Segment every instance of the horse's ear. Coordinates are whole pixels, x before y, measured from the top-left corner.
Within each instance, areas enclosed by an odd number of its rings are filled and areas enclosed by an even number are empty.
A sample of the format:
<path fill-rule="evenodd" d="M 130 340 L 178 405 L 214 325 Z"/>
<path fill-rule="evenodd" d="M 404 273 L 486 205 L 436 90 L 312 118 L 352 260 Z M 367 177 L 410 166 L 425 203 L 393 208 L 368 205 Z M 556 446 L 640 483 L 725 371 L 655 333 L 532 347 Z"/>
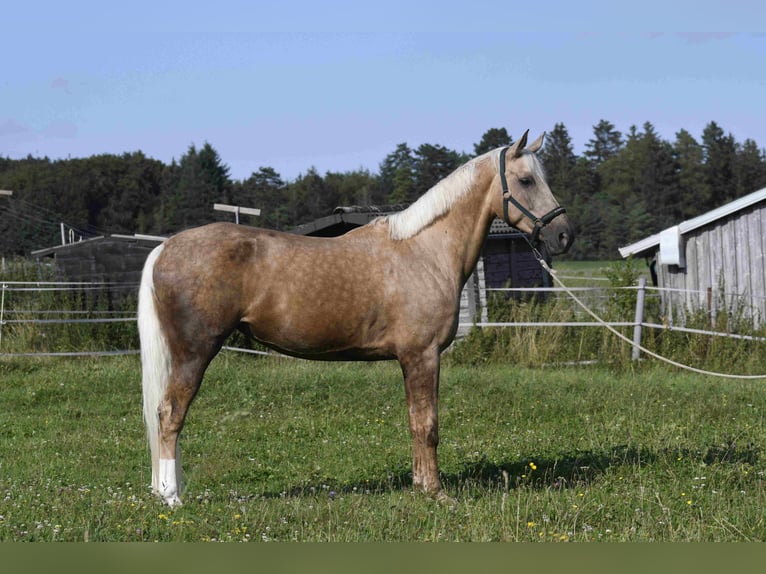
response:
<path fill-rule="evenodd" d="M 508 154 L 511 157 L 517 157 L 521 156 L 522 152 L 525 148 L 528 136 L 528 130 L 526 130 L 519 140 L 513 143 L 509 150 Z"/>
<path fill-rule="evenodd" d="M 544 131 L 538 138 L 529 145 L 527 149 L 531 152 L 534 153 L 538 152 L 542 147 L 545 135 Z"/>

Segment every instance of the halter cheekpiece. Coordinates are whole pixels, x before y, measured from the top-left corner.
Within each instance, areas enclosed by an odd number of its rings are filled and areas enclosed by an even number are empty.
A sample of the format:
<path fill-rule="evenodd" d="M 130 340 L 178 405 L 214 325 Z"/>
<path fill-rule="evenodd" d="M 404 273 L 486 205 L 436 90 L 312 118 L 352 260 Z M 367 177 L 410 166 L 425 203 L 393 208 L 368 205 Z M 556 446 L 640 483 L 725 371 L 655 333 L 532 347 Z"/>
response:
<path fill-rule="evenodd" d="M 567 212 L 563 207 L 559 206 L 556 207 L 541 217 L 536 216 L 513 197 L 509 190 L 507 180 L 505 173 L 505 162 L 506 154 L 509 148 L 506 147 L 501 150 L 499 164 L 499 169 L 501 180 L 503 204 L 503 216 L 505 223 L 512 227 L 508 214 L 508 204 L 511 203 L 526 217 L 533 223 L 533 230 L 527 239 L 533 248 L 538 244 L 540 231 L 556 217 Z"/>

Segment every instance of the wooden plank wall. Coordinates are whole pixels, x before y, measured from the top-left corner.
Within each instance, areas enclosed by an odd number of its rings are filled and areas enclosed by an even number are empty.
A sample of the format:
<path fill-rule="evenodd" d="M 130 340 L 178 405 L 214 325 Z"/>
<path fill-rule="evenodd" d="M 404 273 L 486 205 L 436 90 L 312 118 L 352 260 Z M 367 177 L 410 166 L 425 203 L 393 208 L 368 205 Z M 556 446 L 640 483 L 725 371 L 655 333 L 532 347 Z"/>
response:
<path fill-rule="evenodd" d="M 79 245 L 71 249 L 63 249 L 56 254 L 56 267 L 66 280 L 71 281 L 113 282 L 120 283 L 139 283 L 144 261 L 153 247 L 136 242 L 108 239 Z"/>
<path fill-rule="evenodd" d="M 687 314 L 701 309 L 709 312 L 713 320 L 722 309 L 754 318 L 757 327 L 766 320 L 766 206 L 762 204 L 751 207 L 710 225 L 684 235 L 686 264 L 685 269 L 672 265 L 663 265 L 658 254 L 658 278 L 659 286 L 687 291 L 684 293 L 663 293 L 663 313 L 670 319 L 684 320 Z"/>

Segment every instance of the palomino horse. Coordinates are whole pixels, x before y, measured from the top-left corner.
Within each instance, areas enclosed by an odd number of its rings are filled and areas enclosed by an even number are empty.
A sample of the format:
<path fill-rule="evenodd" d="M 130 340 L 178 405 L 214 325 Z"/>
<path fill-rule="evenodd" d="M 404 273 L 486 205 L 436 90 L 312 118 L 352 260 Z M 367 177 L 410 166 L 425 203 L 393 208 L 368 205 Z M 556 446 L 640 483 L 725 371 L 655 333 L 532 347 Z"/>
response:
<path fill-rule="evenodd" d="M 492 220 L 496 217 L 544 242 L 549 254 L 565 252 L 573 240 L 572 227 L 550 191 L 535 153 L 542 145 L 543 135 L 526 148 L 527 133 L 513 145 L 476 157 L 436 185 L 405 210 L 379 219 L 337 238 L 318 238 L 220 223 L 181 232 L 156 248 L 148 257 L 141 282 L 138 314 L 143 375 L 143 408 L 152 461 L 152 487 L 170 506 L 180 504 L 181 478 L 179 436 L 188 409 L 199 388 L 206 368 L 233 330 L 241 329 L 258 341 L 287 355 L 320 360 L 398 360 L 403 372 L 413 449 L 413 484 L 429 493 L 443 497 L 437 463 L 437 406 L 441 352 L 451 344 L 456 332 L 461 290 L 475 266 Z"/>

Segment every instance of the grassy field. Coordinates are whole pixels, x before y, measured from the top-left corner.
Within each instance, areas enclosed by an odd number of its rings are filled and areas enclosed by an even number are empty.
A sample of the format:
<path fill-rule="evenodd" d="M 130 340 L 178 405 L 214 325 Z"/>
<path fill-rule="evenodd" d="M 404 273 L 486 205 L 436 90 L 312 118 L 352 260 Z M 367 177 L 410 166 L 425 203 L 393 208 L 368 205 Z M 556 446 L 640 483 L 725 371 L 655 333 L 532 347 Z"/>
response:
<path fill-rule="evenodd" d="M 602 368 L 520 369 L 505 365 L 475 367 L 445 366 L 442 379 L 440 463 L 446 488 L 455 501 L 442 504 L 410 489 L 410 445 L 400 372 L 395 364 L 323 364 L 291 360 L 259 359 L 223 354 L 211 365 L 182 437 L 187 484 L 184 506 L 170 510 L 148 492 L 149 470 L 140 412 L 139 369 L 136 357 L 89 360 L 2 360 L 0 369 L 0 541 L 646 541 L 745 541 L 766 539 L 764 461 L 766 391 L 762 382 L 724 382 L 657 369 L 616 372 Z"/>
<path fill-rule="evenodd" d="M 625 265 L 625 261 L 588 261 L 554 260 L 553 267 L 565 284 L 569 287 L 592 287 L 607 288 L 610 284 L 608 278 L 610 273 L 615 269 Z M 649 273 L 648 267 L 642 262 L 637 262 L 635 266 L 638 272 L 644 274 L 648 277 Z"/>

